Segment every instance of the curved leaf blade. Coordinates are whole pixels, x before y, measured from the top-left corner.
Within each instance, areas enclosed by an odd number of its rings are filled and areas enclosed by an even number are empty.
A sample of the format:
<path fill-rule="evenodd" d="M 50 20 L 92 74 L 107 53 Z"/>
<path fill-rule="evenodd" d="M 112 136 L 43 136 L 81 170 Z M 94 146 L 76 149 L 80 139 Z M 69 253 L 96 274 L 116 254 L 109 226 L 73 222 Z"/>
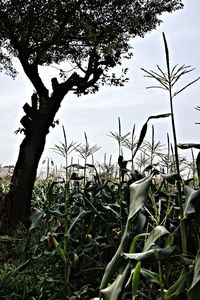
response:
<path fill-rule="evenodd" d="M 153 175 L 152 173 L 151 175 L 147 177 L 142 179 L 135 182 L 130 185 L 130 204 L 128 220 L 130 220 L 142 207 L 148 195 L 148 191 Z"/>
<path fill-rule="evenodd" d="M 157 239 L 158 239 L 162 236 L 169 233 L 167 229 L 163 226 L 156 226 L 151 232 L 145 243 L 143 251 L 144 252 L 150 249 Z"/>
<path fill-rule="evenodd" d="M 118 300 L 123 288 L 124 284 L 125 284 L 125 280 L 127 277 L 130 267 L 130 263 L 128 263 L 126 267 L 123 271 L 123 272 L 118 274 L 117 278 L 115 280 L 111 285 L 106 288 L 101 290 L 101 295 L 103 295 L 103 299 L 106 300 L 110 300 L 110 299 L 114 300 Z"/>
<path fill-rule="evenodd" d="M 159 274 L 144 268 L 141 268 L 140 273 L 143 274 L 141 275 L 145 277 L 145 280 L 146 278 L 148 282 L 155 283 L 159 285 L 160 285 L 160 279 Z"/>
<path fill-rule="evenodd" d="M 190 186 L 186 186 L 184 187 L 185 199 L 184 212 L 183 217 L 186 218 L 187 218 L 187 216 L 193 213 L 195 213 L 195 207 L 193 206 L 193 202 L 196 201 L 200 200 L 200 188 L 199 190 L 195 190 L 189 187 Z"/>
<path fill-rule="evenodd" d="M 191 286 L 188 291 L 189 292 L 191 291 L 200 280 L 200 250 L 195 260 L 194 267 L 194 273 L 192 282 Z"/>

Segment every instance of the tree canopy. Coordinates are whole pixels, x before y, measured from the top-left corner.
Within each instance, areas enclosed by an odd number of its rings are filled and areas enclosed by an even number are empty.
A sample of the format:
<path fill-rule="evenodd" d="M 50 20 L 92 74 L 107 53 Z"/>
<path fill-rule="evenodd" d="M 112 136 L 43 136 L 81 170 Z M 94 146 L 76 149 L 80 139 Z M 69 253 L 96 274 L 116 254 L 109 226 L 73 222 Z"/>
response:
<path fill-rule="evenodd" d="M 16 76 L 17 72 L 13 64 L 13 56 L 18 58 L 26 74 L 30 79 L 39 95 L 47 96 L 48 92 L 41 80 L 38 79 L 38 66 L 42 66 L 54 64 L 58 64 L 65 61 L 72 65 L 72 70 L 79 74 L 74 83 L 75 89 L 77 93 L 86 93 L 91 87 L 93 92 L 98 89 L 97 82 L 102 81 L 111 84 L 123 84 L 123 79 L 121 81 L 113 75 L 108 75 L 109 68 L 120 64 L 122 59 L 131 57 L 130 38 L 137 36 L 143 37 L 144 34 L 154 29 L 159 25 L 161 21 L 158 17 L 164 12 L 171 12 L 183 7 L 182 1 L 176 0 L 79 0 L 0 0 L 0 24 L 1 28 L 0 37 L 0 69 L 5 71 L 9 75 Z"/>

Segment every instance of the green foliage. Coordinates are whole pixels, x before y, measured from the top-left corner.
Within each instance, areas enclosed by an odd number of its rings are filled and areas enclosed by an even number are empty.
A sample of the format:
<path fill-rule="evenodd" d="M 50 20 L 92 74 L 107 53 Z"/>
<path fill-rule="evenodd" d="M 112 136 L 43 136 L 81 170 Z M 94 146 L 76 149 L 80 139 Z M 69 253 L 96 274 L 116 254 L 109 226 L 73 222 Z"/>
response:
<path fill-rule="evenodd" d="M 86 74 L 83 78 L 79 77 L 80 84 L 77 83 L 77 88 L 75 92 L 78 94 L 98 91 L 98 79 L 102 84 L 123 85 L 127 80 L 126 74 L 127 69 L 122 70 L 121 76 L 117 77 L 115 73 L 109 74 L 108 69 L 121 64 L 122 58 L 129 58 L 133 55 L 130 51 L 129 39 L 132 37 L 141 36 L 157 27 L 160 22 L 159 16 L 164 12 L 171 12 L 183 7 L 182 1 L 178 0 L 172 1 L 154 1 L 148 2 L 132 1 L 105 1 L 107 0 L 95 1 L 88 0 L 82 1 L 75 1 L 71 0 L 63 1 L 53 0 L 43 1 L 34 1 L 11 0 L 7 1 L 0 1 L 0 23 L 1 27 L 0 42 L 0 70 L 5 70 L 6 73 L 14 77 L 17 73 L 13 65 L 12 57 L 17 57 L 21 63 L 27 75 L 34 85 L 38 93 L 41 94 L 41 85 L 36 83 L 30 74 L 36 66 L 58 64 L 64 61 L 68 62 L 70 66 L 69 70 L 65 71 L 60 68 L 60 75 L 66 81 L 74 70 Z M 94 75 L 93 79 L 89 78 Z"/>
<path fill-rule="evenodd" d="M 100 299 L 136 299 L 143 294 L 150 299 L 156 299 L 158 287 L 162 290 L 164 299 L 174 299 L 180 295 L 186 295 L 186 283 L 188 278 L 192 281 L 187 293 L 193 294 L 199 282 L 199 264 L 198 253 L 199 245 L 197 241 L 198 229 L 198 199 L 199 191 L 185 185 L 183 194 L 185 215 L 188 222 L 187 229 L 189 237 L 188 248 L 190 255 L 182 256 L 179 226 L 180 221 L 177 203 L 177 195 L 173 192 L 176 187 L 176 180 L 180 180 L 182 176 L 175 174 L 164 174 L 153 167 L 145 166 L 144 177 L 130 169 L 133 161 L 129 161 L 124 170 L 124 176 L 112 176 L 108 181 L 100 174 L 105 170 L 89 163 L 83 166 L 76 164 L 69 165 L 65 170 L 68 172 L 66 178 L 67 182 L 46 180 L 36 184 L 32 202 L 34 206 L 28 235 L 23 228 L 17 232 L 14 238 L 1 236 L 2 254 L 8 252 L 1 264 L 0 284 L 1 286 L 0 295 L 1 299 L 58 299 L 66 296 L 70 299 L 92 299 L 98 295 L 100 282 Z M 185 273 L 184 265 L 191 265 L 189 273 Z M 120 175 L 123 159 L 119 161 L 118 170 Z M 65 208 L 66 202 L 68 209 L 67 214 Z M 82 175 L 85 170 L 86 178 Z"/>

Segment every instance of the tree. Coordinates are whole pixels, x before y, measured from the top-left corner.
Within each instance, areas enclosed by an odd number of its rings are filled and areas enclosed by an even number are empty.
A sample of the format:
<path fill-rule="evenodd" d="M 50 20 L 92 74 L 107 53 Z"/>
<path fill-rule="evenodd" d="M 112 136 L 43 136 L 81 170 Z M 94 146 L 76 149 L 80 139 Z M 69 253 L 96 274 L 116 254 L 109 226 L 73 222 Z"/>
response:
<path fill-rule="evenodd" d="M 131 57 L 130 39 L 139 36 L 143 37 L 148 32 L 156 28 L 161 23 L 159 16 L 164 12 L 171 12 L 183 7 L 182 1 L 174 0 L 92 0 L 0 0 L 0 68 L 10 75 L 14 77 L 17 73 L 13 63 L 13 58 L 17 58 L 21 64 L 25 73 L 35 88 L 35 92 L 32 97 L 30 106 L 27 102 L 23 107 L 25 115 L 21 120 L 25 137 L 21 144 L 18 158 L 11 181 L 10 188 L 7 198 L 9 224 L 13 227 L 20 221 L 25 222 L 29 219 L 31 197 L 39 161 L 44 149 L 46 136 L 54 121 L 55 116 L 65 96 L 71 92 L 79 95 L 96 92 L 102 84 L 121 85 L 126 81 L 124 73 L 121 77 L 108 73 L 110 69 L 121 64 L 122 59 Z M 63 79 L 59 84 L 57 78 L 52 78 L 52 91 L 47 89 L 39 73 L 39 66 L 58 65 L 63 62 L 74 67 L 67 73 L 61 72 Z"/>

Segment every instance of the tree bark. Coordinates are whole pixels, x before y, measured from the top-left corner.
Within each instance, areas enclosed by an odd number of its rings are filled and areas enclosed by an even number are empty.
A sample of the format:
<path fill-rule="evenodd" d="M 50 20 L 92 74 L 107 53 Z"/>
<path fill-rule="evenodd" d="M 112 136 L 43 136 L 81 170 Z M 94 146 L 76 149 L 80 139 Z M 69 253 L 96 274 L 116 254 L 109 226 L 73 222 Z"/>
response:
<path fill-rule="evenodd" d="M 21 120 L 21 122 L 24 127 L 25 138 L 21 143 L 17 162 L 15 166 L 10 185 L 10 190 L 7 196 L 9 202 L 8 223 L 10 229 L 15 228 L 18 223 L 21 222 L 27 225 L 30 223 L 29 216 L 30 218 L 30 212 L 32 192 L 37 172 L 38 165 L 44 149 L 46 140 L 46 136 L 49 132 L 49 128 L 52 124 L 56 113 L 58 109 L 58 105 L 50 98 L 43 98 L 40 102 L 40 107 L 38 110 L 35 101 L 38 100 L 35 93 L 32 97 L 32 107 L 26 103 L 23 108 L 26 114 Z"/>
<path fill-rule="evenodd" d="M 25 137 L 21 144 L 17 162 L 15 166 L 13 175 L 11 180 L 10 189 L 8 196 L 10 203 L 10 210 L 8 215 L 8 219 L 9 227 L 13 228 L 20 222 L 27 225 L 29 224 L 30 220 L 29 221 L 31 202 L 32 192 L 34 185 L 35 180 L 39 161 L 43 152 L 45 144 L 46 136 L 38 131 L 38 133 L 34 132 L 34 134 L 29 135 Z"/>

